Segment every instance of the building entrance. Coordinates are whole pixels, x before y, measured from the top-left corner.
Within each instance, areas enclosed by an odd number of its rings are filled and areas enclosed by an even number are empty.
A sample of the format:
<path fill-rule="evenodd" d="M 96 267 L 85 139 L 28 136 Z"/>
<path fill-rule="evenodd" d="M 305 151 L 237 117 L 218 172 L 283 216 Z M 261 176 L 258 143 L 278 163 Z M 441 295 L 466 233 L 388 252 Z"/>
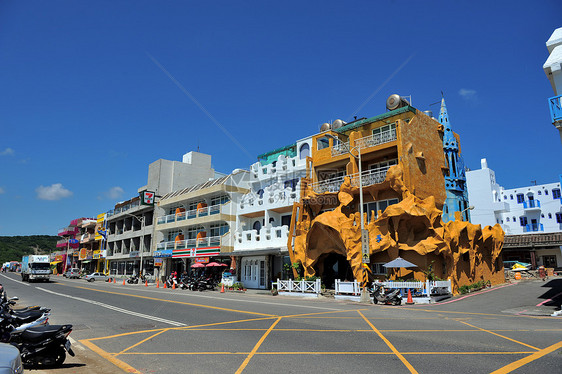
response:
<path fill-rule="evenodd" d="M 315 267 L 316 273 L 321 279 L 326 288 L 333 289 L 335 285 L 335 279 L 346 280 L 351 281 L 355 279 L 350 265 L 345 256 L 337 253 L 328 253 L 320 257 Z"/>

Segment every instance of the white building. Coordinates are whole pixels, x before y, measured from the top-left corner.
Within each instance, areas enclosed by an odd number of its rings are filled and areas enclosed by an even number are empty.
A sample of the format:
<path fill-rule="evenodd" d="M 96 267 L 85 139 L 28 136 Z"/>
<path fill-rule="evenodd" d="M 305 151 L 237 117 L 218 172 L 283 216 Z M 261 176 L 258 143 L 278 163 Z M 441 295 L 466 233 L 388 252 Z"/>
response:
<path fill-rule="evenodd" d="M 548 99 L 551 114 L 552 124 L 559 130 L 561 139 L 562 141 L 562 27 L 554 31 L 546 43 L 549 55 L 543 66 L 543 69 L 552 86 L 555 96 Z"/>
<path fill-rule="evenodd" d="M 558 267 L 562 266 L 561 242 L 562 238 L 562 217 L 561 186 L 560 182 L 506 189 L 497 183 L 494 171 L 488 168 L 486 159 L 481 159 L 481 169 L 466 172 L 469 202 L 474 208 L 471 213 L 471 222 L 483 226 L 500 224 L 506 234 L 506 239 L 504 247 L 504 261 L 513 260 L 518 260 L 531 263 L 535 266 Z M 550 240 L 544 240 L 544 235 L 549 235 Z"/>
<path fill-rule="evenodd" d="M 237 207 L 236 224 L 233 256 L 237 257 L 239 280 L 248 288 L 268 288 L 271 281 L 282 277 L 284 263 L 290 264 L 287 246 L 293 203 L 299 201 L 301 180 L 306 175 L 306 163 L 310 153 L 312 137 L 308 137 L 288 146 L 280 148 L 258 156 L 259 161 L 250 166 L 250 192 L 243 196 Z"/>

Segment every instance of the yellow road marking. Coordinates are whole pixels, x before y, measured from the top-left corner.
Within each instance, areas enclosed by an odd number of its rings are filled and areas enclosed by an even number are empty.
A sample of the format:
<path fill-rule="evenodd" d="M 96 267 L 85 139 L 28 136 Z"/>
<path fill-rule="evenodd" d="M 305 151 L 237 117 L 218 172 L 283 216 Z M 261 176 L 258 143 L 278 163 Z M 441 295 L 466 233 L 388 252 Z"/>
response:
<path fill-rule="evenodd" d="M 536 350 L 539 350 L 539 348 L 532 346 L 514 339 L 498 334 L 492 331 L 488 330 L 475 326 L 463 321 L 458 321 L 464 324 L 482 331 L 487 332 L 494 335 L 511 341 L 525 346 Z"/>
<path fill-rule="evenodd" d="M 114 357 L 110 354 L 89 341 L 86 339 L 84 340 L 80 340 L 80 343 L 84 345 L 101 356 L 115 365 L 124 371 L 128 373 L 137 374 L 142 374 L 142 373 L 126 363 Z"/>
<path fill-rule="evenodd" d="M 408 369 L 411 373 L 417 373 L 417 372 L 413 367 L 402 355 L 392 344 L 389 340 L 384 337 L 384 336 L 359 310 L 357 311 L 361 316 L 377 334 L 387 345 L 402 362 Z"/>
<path fill-rule="evenodd" d="M 177 304 L 193 306 L 232 312 L 239 313 L 260 315 L 265 316 L 272 317 L 276 317 L 276 315 L 266 314 L 262 313 L 239 310 L 199 304 L 185 302 L 172 300 L 162 299 L 151 297 L 124 293 L 94 289 L 86 287 L 75 286 L 65 285 L 65 286 L 82 289 L 98 292 L 132 297 L 163 302 L 173 303 Z"/>
<path fill-rule="evenodd" d="M 167 330 L 169 328 L 159 328 L 161 329 L 144 330 L 124 333 L 108 336 L 92 338 L 86 339 L 89 341 L 102 340 L 120 337 L 138 334 L 154 332 L 159 331 Z"/>
<path fill-rule="evenodd" d="M 544 319 L 548 319 L 552 317 L 548 317 L 521 315 L 510 315 L 500 314 L 480 313 L 472 312 L 450 311 L 432 310 L 412 308 L 408 308 L 407 311 L 418 311 L 436 313 L 442 313 L 459 314 L 468 315 L 491 316 L 501 317 L 514 318 L 519 318 L 523 317 L 525 318 Z"/>
<path fill-rule="evenodd" d="M 395 352 L 354 352 L 350 351 L 338 352 L 302 352 L 299 351 L 295 352 L 255 352 L 254 355 L 390 355 L 394 356 Z M 531 354 L 535 352 L 529 351 L 513 352 L 508 352 L 401 352 L 402 355 L 514 355 Z M 251 352 L 128 352 L 123 355 L 247 355 Z"/>
<path fill-rule="evenodd" d="M 559 342 L 532 354 L 531 355 L 509 364 L 491 373 L 492 374 L 504 374 L 509 373 L 527 364 L 540 358 L 561 348 L 562 348 L 562 341 Z"/>
<path fill-rule="evenodd" d="M 260 339 L 238 369 L 235 374 L 241 374 L 251 359 L 255 354 L 263 342 L 269 334 L 281 320 L 284 317 L 280 317 L 276 319 L 276 320 L 269 328 Z"/>
<path fill-rule="evenodd" d="M 281 317 L 286 318 L 300 318 L 306 316 L 320 315 L 322 314 L 337 313 L 356 312 L 358 312 L 362 310 L 371 310 L 367 308 L 366 308 L 361 309 L 346 310 L 336 311 L 321 312 L 311 313 L 302 314 L 286 315 Z M 314 317 L 312 318 L 316 318 L 318 317 Z"/>
<path fill-rule="evenodd" d="M 151 339 L 169 330 L 170 329 L 166 329 L 149 336 L 151 337 L 146 338 L 135 344 L 125 349 L 120 352 L 115 354 L 114 357 L 118 355 L 122 354 L 135 347 L 138 346 Z"/>

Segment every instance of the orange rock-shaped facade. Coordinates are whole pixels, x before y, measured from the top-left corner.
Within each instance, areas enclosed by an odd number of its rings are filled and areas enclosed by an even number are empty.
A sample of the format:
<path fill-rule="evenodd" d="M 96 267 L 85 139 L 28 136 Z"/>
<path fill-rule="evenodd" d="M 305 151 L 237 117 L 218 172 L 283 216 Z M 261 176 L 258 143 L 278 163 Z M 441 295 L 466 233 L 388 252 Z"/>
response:
<path fill-rule="evenodd" d="M 442 279 L 451 279 L 454 291 L 460 286 L 483 280 L 496 284 L 504 282 L 503 264 L 501 260 L 504 233 L 499 225 L 484 227 L 460 220 L 459 213 L 456 220 L 444 224 L 433 195 L 422 199 L 409 192 L 403 181 L 403 165 L 390 167 L 383 183 L 402 197 L 398 203 L 389 206 L 377 215 L 365 213 L 363 219 L 370 238 L 369 246 L 371 263 L 386 263 L 399 256 L 417 265 L 417 268 L 393 271 L 390 278 L 397 278 L 425 280 L 429 271 L 436 277 Z M 344 256 L 349 263 L 355 279 L 362 282 L 374 279 L 362 263 L 361 234 L 361 218 L 356 208 L 359 198 L 358 188 L 351 185 L 350 179 L 346 177 L 337 194 L 317 194 L 308 190 L 304 199 L 300 219 L 296 221 L 294 243 L 291 260 L 302 264 L 305 276 L 321 275 L 324 269 L 320 259 L 327 254 L 334 253 Z M 318 204 L 306 203 L 326 197 L 337 199 L 337 208 L 320 214 Z M 366 186 L 364 194 L 376 193 Z M 366 220 L 368 216 L 373 217 L 370 222 Z"/>

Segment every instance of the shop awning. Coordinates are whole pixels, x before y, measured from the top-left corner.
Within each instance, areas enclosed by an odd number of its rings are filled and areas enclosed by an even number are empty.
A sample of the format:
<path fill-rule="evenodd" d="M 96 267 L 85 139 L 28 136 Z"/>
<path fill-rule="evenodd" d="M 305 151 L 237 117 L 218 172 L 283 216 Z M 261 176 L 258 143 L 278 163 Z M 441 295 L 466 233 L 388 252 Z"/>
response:
<path fill-rule="evenodd" d="M 62 262 L 63 261 L 54 261 L 49 263 L 52 265 L 55 265 Z"/>

